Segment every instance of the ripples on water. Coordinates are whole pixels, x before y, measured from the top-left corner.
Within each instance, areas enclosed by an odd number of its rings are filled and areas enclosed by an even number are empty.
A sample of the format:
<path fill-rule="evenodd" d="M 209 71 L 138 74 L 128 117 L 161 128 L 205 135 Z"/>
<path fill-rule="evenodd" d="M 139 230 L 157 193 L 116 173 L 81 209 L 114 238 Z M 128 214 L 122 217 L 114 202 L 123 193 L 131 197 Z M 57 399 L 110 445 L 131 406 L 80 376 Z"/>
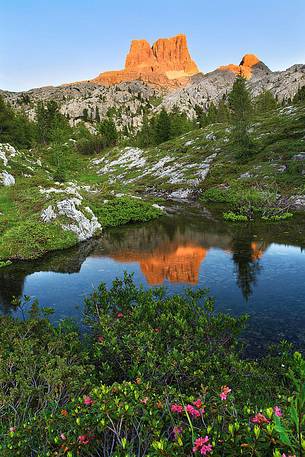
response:
<path fill-rule="evenodd" d="M 0 269 L 0 303 L 3 313 L 20 314 L 11 304 L 13 296 L 28 295 L 37 298 L 42 306 L 52 306 L 55 311 L 53 316 L 54 322 L 67 316 L 77 320 L 81 319 L 83 298 L 88 294 L 102 281 L 110 285 L 113 279 L 126 271 L 134 273 L 136 283 L 151 287 L 165 285 L 170 293 L 181 292 L 186 287 L 207 287 L 216 301 L 216 309 L 238 315 L 245 313 L 250 315 L 249 328 L 245 335 L 250 347 L 250 352 L 257 353 L 271 343 L 285 338 L 305 349 L 305 254 L 302 250 L 305 246 L 304 221 L 302 217 L 280 224 L 226 224 L 219 216 L 196 210 L 189 213 L 173 214 L 143 225 L 130 225 L 105 232 L 102 239 L 83 244 L 77 248 L 47 256 L 38 262 L 17 264 L 5 269 Z"/>

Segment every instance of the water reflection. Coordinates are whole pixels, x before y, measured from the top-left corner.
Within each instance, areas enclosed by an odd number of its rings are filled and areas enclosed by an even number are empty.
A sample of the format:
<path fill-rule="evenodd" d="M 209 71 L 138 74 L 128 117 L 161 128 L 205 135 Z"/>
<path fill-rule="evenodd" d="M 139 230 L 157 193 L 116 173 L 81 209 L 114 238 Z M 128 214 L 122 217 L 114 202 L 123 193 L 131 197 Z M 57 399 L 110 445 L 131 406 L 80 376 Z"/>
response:
<path fill-rule="evenodd" d="M 263 260 L 270 246 L 274 243 L 281 245 L 289 244 L 303 248 L 305 243 L 303 233 L 303 220 L 295 219 L 294 224 L 246 225 L 225 224 L 219 215 L 195 210 L 191 212 L 169 215 L 157 221 L 142 225 L 133 225 L 106 231 L 102 239 L 83 244 L 77 248 L 48 256 L 39 261 L 30 263 L 20 263 L 0 270 L 0 302 L 3 312 L 8 313 L 12 308 L 11 303 L 13 298 L 31 290 L 44 299 L 48 295 L 51 304 L 56 303 L 55 289 L 63 286 L 62 278 L 67 278 L 73 274 L 73 279 L 69 297 L 63 292 L 61 297 L 62 303 L 79 299 L 79 296 L 92 291 L 81 281 L 85 276 L 88 283 L 93 284 L 93 280 L 110 282 L 117 276 L 120 266 L 130 271 L 135 271 L 139 282 L 144 279 L 149 286 L 162 285 L 164 282 L 169 285 L 183 284 L 192 286 L 201 285 L 204 281 L 217 283 L 219 287 L 226 291 L 227 296 L 235 294 L 231 280 L 234 279 L 245 300 L 249 300 L 256 288 L 258 277 L 264 276 Z M 41 283 L 41 276 L 37 277 L 38 272 L 49 272 L 62 273 L 61 277 L 44 278 Z"/>

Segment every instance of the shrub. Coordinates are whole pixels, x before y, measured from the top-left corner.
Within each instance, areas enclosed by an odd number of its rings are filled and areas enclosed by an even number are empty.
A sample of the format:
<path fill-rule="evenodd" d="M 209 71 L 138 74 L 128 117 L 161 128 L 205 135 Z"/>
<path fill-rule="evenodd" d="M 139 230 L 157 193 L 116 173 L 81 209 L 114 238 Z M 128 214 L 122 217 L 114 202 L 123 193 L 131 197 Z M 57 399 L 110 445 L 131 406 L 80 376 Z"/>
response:
<path fill-rule="evenodd" d="M 219 378 L 217 388 L 213 389 L 202 388 L 196 395 L 182 394 L 171 387 L 165 387 L 161 392 L 148 383 L 143 383 L 139 380 L 108 386 L 102 385 L 93 389 L 91 393 L 73 400 L 63 408 L 51 413 L 38 414 L 20 427 L 7 427 L 0 447 L 3 457 L 32 455 L 33 449 L 38 450 L 40 455 L 95 456 L 99 455 L 120 457 L 140 455 L 169 456 L 212 455 L 216 457 L 227 456 L 266 456 L 282 457 L 288 455 L 303 455 L 304 412 L 305 398 L 304 388 L 305 374 L 305 362 L 300 354 L 296 353 L 289 375 L 293 382 L 294 387 L 289 398 L 282 398 L 281 406 L 271 400 L 269 408 L 256 409 L 245 403 L 240 407 L 237 400 L 238 394 L 227 385 L 222 385 Z"/>
<path fill-rule="evenodd" d="M 5 260 L 9 259 L 14 260 L 25 260 L 38 258 L 46 253 L 50 251 L 58 250 L 73 246 L 78 243 L 76 235 L 68 231 L 64 231 L 58 224 L 46 224 L 33 220 L 28 220 L 17 225 L 12 228 L 8 229 L 0 239 L 0 260 Z"/>
<path fill-rule="evenodd" d="M 107 147 L 107 144 L 105 138 L 101 135 L 92 135 L 88 138 L 83 138 L 78 140 L 76 144 L 76 150 L 80 153 L 84 155 L 88 155 L 97 154 Z"/>
<path fill-rule="evenodd" d="M 104 382 L 110 383 L 125 380 L 129 381 L 139 378 L 151 382 L 156 386 L 173 385 L 185 391 L 193 388 L 203 381 L 207 385 L 212 385 L 221 377 L 224 382 L 232 381 L 232 374 L 228 375 L 234 367 L 238 372 L 239 358 L 235 348 L 236 336 L 244 325 L 245 317 L 237 319 L 221 314 L 214 315 L 213 301 L 207 295 L 206 291 L 191 292 L 189 289 L 184 296 L 175 295 L 168 297 L 163 289 L 146 290 L 136 287 L 131 276 L 125 275 L 124 280 L 115 280 L 111 289 L 107 290 L 105 284 L 101 284 L 97 290 L 86 300 L 86 322 L 93 331 L 96 341 L 93 346 L 93 358 Z"/>
<path fill-rule="evenodd" d="M 162 215 L 162 211 L 159 209 L 154 207 L 148 202 L 139 199 L 125 196 L 127 197 L 122 197 L 113 199 L 101 204 L 97 201 L 94 201 L 91 206 L 93 211 L 96 215 L 102 227 L 117 226 L 129 223 L 146 222 Z"/>
<path fill-rule="evenodd" d="M 245 215 L 240 214 L 229 211 L 231 212 L 227 212 L 223 213 L 223 217 L 226 221 L 237 222 L 248 222 L 248 217 Z"/>
<path fill-rule="evenodd" d="M 281 221 L 289 219 L 293 217 L 293 213 L 289 212 L 284 212 L 284 213 L 273 215 L 267 216 L 263 216 L 262 219 L 266 221 L 270 221 L 275 222 Z"/>
<path fill-rule="evenodd" d="M 52 326 L 42 312 L 38 310 L 35 302 L 29 315 L 29 319 L 22 321 L 6 316 L 0 317 L 0 325 L 1 329 L 0 336 L 1 353 L 0 364 L 0 402 L 1 406 L 0 425 L 7 427 L 19 425 L 38 412 L 47 409 L 52 411 L 69 400 L 73 395 L 77 395 L 91 386 L 93 370 L 89 362 L 88 355 L 81 345 L 78 330 L 66 324 L 61 324 L 57 327 Z M 29 306 L 29 302 L 23 303 L 23 307 Z"/>

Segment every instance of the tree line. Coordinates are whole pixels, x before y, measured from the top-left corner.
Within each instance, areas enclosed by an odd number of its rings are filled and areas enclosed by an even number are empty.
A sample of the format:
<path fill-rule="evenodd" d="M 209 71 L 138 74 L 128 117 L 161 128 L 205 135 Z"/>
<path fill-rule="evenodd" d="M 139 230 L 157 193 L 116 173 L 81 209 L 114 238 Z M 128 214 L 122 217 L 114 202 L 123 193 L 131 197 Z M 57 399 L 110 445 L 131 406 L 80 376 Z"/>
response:
<path fill-rule="evenodd" d="M 253 99 L 247 87 L 247 82 L 242 75 L 238 75 L 230 93 L 224 96 L 217 105 L 211 102 L 206 110 L 197 104 L 194 108 L 195 116 L 191 119 L 184 113 L 175 108 L 169 113 L 164 109 L 152 116 L 144 115 L 142 128 L 137 132 L 126 130 L 119 132 L 111 115 L 101 120 L 97 107 L 95 114 L 95 134 L 90 133 L 83 123 L 72 129 L 68 120 L 60 111 L 56 101 L 38 102 L 35 109 L 36 113 L 34 122 L 30 121 L 24 112 L 20 110 L 14 110 L 0 95 L 0 142 L 6 142 L 20 148 L 28 148 L 36 144 L 44 145 L 63 142 L 72 136 L 78 140 L 77 145 L 79 152 L 86 154 L 96 153 L 107 147 L 115 146 L 119 142 L 125 139 L 140 147 L 147 147 L 159 144 L 181 135 L 196 128 L 201 128 L 216 123 L 224 123 L 232 126 L 232 140 L 242 155 L 249 155 L 251 147 L 251 142 L 248 132 L 250 120 L 256 115 L 267 113 L 279 107 L 279 103 L 270 91 L 265 91 Z M 305 104 L 305 85 L 298 90 L 292 101 L 293 104 Z M 291 103 L 291 100 L 285 100 L 283 104 Z M 83 122 L 87 116 L 84 112 Z"/>

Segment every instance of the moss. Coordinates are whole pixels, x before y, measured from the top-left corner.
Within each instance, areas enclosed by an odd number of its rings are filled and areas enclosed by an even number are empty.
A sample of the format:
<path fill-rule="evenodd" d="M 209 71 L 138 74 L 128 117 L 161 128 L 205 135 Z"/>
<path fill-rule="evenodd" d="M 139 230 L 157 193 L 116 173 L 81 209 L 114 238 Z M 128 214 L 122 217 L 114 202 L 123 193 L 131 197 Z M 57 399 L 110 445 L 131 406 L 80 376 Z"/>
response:
<path fill-rule="evenodd" d="M 0 260 L 26 260 L 38 258 L 50 251 L 59 250 L 76 245 L 78 241 L 76 235 L 71 232 L 65 231 L 57 224 L 44 224 L 35 220 L 30 220 L 19 224 L 12 228 L 6 231 L 0 240 Z"/>

